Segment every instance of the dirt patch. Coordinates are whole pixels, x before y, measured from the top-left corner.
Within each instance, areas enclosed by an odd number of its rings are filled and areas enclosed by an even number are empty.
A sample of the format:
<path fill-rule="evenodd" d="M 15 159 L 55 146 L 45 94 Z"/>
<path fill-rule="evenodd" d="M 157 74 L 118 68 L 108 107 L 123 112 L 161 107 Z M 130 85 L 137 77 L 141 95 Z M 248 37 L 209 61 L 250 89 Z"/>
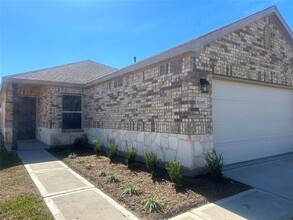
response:
<path fill-rule="evenodd" d="M 143 163 L 137 162 L 129 169 L 124 162 L 124 158 L 120 157 L 113 163 L 103 154 L 98 156 L 89 148 L 85 153 L 75 149 L 77 157 L 71 160 L 67 157 L 71 151 L 70 149 L 64 150 L 50 149 L 49 151 L 91 182 L 98 188 L 104 192 L 137 216 L 142 219 L 164 219 L 175 216 L 188 210 L 241 192 L 251 188 L 248 186 L 233 180 L 225 178 L 219 181 L 215 181 L 208 175 L 204 175 L 193 177 L 184 177 L 181 186 L 177 187 L 171 182 L 165 169 L 157 169 L 154 175 L 149 172 Z M 165 205 L 163 212 L 158 212 L 150 213 L 143 208 L 143 201 L 153 196 L 157 196 Z M 136 185 L 142 193 L 137 196 L 129 196 L 124 194 L 125 189 L 131 185 Z M 108 174 L 114 174 L 120 181 L 116 183 L 111 183 L 107 182 L 107 177 L 99 177 L 98 173 L 103 170 Z"/>

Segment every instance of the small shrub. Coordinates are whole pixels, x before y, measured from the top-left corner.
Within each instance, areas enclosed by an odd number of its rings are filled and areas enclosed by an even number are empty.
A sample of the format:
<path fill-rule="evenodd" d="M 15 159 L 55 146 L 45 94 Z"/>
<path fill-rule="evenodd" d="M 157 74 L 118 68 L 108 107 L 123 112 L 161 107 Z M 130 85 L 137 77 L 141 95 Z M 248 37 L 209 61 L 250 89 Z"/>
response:
<path fill-rule="evenodd" d="M 175 183 L 175 185 L 176 185 L 180 184 L 182 176 L 181 178 L 181 166 L 179 162 L 173 161 L 171 161 L 166 164 L 166 169 L 171 180 L 171 181 Z"/>
<path fill-rule="evenodd" d="M 80 159 L 76 161 L 78 162 L 76 163 L 80 164 L 84 164 L 85 162 L 85 160 Z"/>
<path fill-rule="evenodd" d="M 77 153 L 76 155 L 73 151 L 73 153 L 70 153 L 68 156 L 69 159 L 75 159 L 77 157 Z"/>
<path fill-rule="evenodd" d="M 150 211 L 148 212 L 158 211 L 162 211 L 163 207 L 164 209 L 164 205 L 160 200 L 160 199 L 154 196 L 154 197 L 149 198 L 145 200 L 144 201 L 144 209 Z"/>
<path fill-rule="evenodd" d="M 214 148 L 212 151 L 207 153 L 203 156 L 205 156 L 206 163 L 211 175 L 215 180 L 219 180 L 222 176 L 223 160 L 223 156 L 221 152 L 221 154 L 217 154 L 216 150 Z"/>
<path fill-rule="evenodd" d="M 84 167 L 88 170 L 90 170 L 94 167 L 93 166 L 92 164 L 88 164 Z"/>
<path fill-rule="evenodd" d="M 113 143 L 109 144 L 109 146 L 110 146 L 108 151 L 107 154 L 111 161 L 111 162 L 117 157 L 118 153 L 118 146 L 115 144 L 111 144 Z"/>
<path fill-rule="evenodd" d="M 82 133 L 81 139 L 81 143 L 82 147 L 87 147 L 88 145 L 88 140 L 89 142 L 88 136 L 85 132 L 83 135 Z"/>
<path fill-rule="evenodd" d="M 103 170 L 102 170 L 98 172 L 98 176 L 101 177 L 106 177 L 107 175 L 107 173 Z"/>
<path fill-rule="evenodd" d="M 150 152 L 145 152 L 143 156 L 146 164 L 146 167 L 152 171 L 153 174 L 154 172 L 158 162 L 157 156 L 153 153 L 152 152 L 148 153 Z"/>
<path fill-rule="evenodd" d="M 94 141 L 92 142 L 94 146 L 94 150 L 97 154 L 98 153 L 102 151 L 103 151 L 103 147 L 99 140 L 98 139 L 94 139 L 96 140 L 92 140 Z"/>
<path fill-rule="evenodd" d="M 88 138 L 87 133 L 86 135 L 85 133 L 80 136 L 82 137 L 78 137 L 74 139 L 74 148 L 76 149 L 80 149 L 82 147 L 84 148 L 88 146 Z"/>
<path fill-rule="evenodd" d="M 127 148 L 126 151 L 125 156 L 126 162 L 129 168 L 131 166 L 135 160 L 136 154 L 136 149 L 132 148 L 131 149 Z"/>
<path fill-rule="evenodd" d="M 107 179 L 107 182 L 114 183 L 120 182 L 119 181 L 118 177 L 114 176 L 116 175 L 110 174 Z"/>
<path fill-rule="evenodd" d="M 138 187 L 133 185 L 129 186 L 128 189 L 127 187 L 123 193 L 124 194 L 126 194 L 131 196 L 135 195 L 139 195 L 140 193 L 140 191 Z"/>

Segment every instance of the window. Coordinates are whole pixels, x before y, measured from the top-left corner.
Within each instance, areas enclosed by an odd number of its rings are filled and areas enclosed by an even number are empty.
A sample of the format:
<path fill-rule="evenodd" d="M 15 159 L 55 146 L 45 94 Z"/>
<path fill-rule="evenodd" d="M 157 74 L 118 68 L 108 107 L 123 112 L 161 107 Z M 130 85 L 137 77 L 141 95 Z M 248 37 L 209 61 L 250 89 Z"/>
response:
<path fill-rule="evenodd" d="M 182 63 L 179 61 L 172 61 L 170 64 L 170 72 L 174 74 L 179 74 L 181 72 L 182 68 Z"/>
<path fill-rule="evenodd" d="M 62 129 L 81 129 L 82 116 L 81 97 L 82 96 L 67 95 L 63 95 L 62 98 Z"/>
<path fill-rule="evenodd" d="M 160 75 L 162 75 L 170 73 L 170 63 L 166 63 L 166 64 L 160 66 Z"/>

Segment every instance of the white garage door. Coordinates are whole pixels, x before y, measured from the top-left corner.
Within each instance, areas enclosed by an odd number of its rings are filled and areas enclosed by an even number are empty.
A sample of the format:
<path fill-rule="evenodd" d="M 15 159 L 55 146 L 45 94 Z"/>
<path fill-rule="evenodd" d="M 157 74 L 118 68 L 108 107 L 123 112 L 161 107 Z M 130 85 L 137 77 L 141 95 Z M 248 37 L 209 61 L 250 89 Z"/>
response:
<path fill-rule="evenodd" d="M 218 153 L 223 152 L 224 160 L 225 164 L 235 163 L 284 153 L 293 152 L 293 91 L 289 90 L 249 84 L 218 80 L 213 80 L 213 122 L 214 146 Z"/>

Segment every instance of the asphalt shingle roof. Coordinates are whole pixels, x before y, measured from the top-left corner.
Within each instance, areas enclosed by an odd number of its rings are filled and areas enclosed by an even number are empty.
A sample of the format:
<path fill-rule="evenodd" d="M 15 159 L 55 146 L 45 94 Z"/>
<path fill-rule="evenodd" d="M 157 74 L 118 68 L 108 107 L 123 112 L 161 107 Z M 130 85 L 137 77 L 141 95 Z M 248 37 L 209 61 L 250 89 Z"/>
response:
<path fill-rule="evenodd" d="M 117 70 L 117 69 L 101 64 L 97 63 L 93 61 L 88 60 L 84 61 L 49 68 L 33 71 L 13 75 L 7 76 L 13 79 L 34 80 L 47 81 L 51 82 L 70 83 L 84 84 L 94 80 L 104 75 L 112 72 Z"/>

